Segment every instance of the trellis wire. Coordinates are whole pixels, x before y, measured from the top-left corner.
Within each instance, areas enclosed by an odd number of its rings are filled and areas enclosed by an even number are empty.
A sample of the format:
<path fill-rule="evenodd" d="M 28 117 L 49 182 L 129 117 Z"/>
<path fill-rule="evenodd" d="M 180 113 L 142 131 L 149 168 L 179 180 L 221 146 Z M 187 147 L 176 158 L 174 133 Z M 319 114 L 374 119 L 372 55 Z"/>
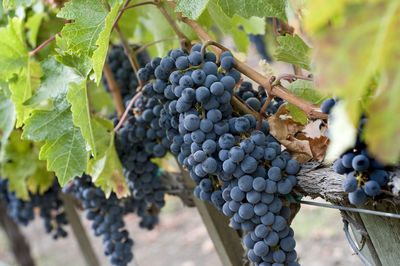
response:
<path fill-rule="evenodd" d="M 344 225 L 343 229 L 345 233 L 347 239 L 349 243 L 353 250 L 363 263 L 367 266 L 372 266 L 372 265 L 364 256 L 356 245 L 350 234 L 349 230 L 348 229 L 348 221 L 344 220 L 343 221 Z"/>
<path fill-rule="evenodd" d="M 293 203 L 298 203 L 316 206 L 321 207 L 329 208 L 347 211 L 374 215 L 378 216 L 382 216 L 392 218 L 400 219 L 400 215 L 399 214 L 389 213 L 378 211 L 369 210 L 365 209 L 361 209 L 349 207 L 341 206 L 330 204 L 316 202 L 300 200 L 301 201 L 296 201 Z"/>

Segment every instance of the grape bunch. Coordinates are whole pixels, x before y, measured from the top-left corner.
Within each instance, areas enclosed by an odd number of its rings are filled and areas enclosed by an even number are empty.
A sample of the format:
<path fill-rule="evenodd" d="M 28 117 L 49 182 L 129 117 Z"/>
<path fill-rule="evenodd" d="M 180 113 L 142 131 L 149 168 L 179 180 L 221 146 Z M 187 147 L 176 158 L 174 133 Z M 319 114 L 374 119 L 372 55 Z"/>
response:
<path fill-rule="evenodd" d="M 25 200 L 19 199 L 15 193 L 8 190 L 8 180 L 0 178 L 0 198 L 7 208 L 7 214 L 17 223 L 26 227 L 35 218 L 34 211 L 35 208 L 39 208 L 39 215 L 43 220 L 46 233 L 52 234 L 53 238 L 56 239 L 59 237 L 66 237 L 67 233 L 63 227 L 68 224 L 66 214 L 63 208 L 63 202 L 59 197 L 60 187 L 55 179 L 52 186 L 45 192 L 42 194 L 38 193 L 29 193 L 29 200 Z"/>
<path fill-rule="evenodd" d="M 138 82 L 128 58 L 125 54 L 122 46 L 112 46 L 111 50 L 108 55 L 109 65 L 115 79 L 117 83 L 120 87 L 123 100 L 126 106 L 129 101 L 136 93 L 136 89 L 138 85 Z M 136 54 L 136 58 L 138 62 L 141 67 L 145 65 L 149 61 L 149 57 L 148 52 L 144 51 Z M 103 74 L 102 80 L 103 84 L 107 91 L 109 91 L 107 82 Z M 135 49 L 140 48 L 136 45 L 130 45 Z"/>
<path fill-rule="evenodd" d="M 291 210 L 283 204 L 281 197 L 291 191 L 296 182 L 296 175 L 300 167 L 296 160 L 292 160 L 289 152 L 281 151 L 281 146 L 269 133 L 269 126 L 266 121 L 262 121 L 260 130 L 256 130 L 257 122 L 253 115 L 235 116 L 230 102 L 235 92 L 236 85 L 240 80 L 240 73 L 234 68 L 235 60 L 230 52 L 222 52 L 218 65 L 215 54 L 208 52 L 203 57 L 201 53 L 201 45 L 194 45 L 189 53 L 179 49 L 171 50 L 165 58 L 155 58 L 138 72 L 138 78 L 147 83 L 142 89 L 143 96 L 157 98 L 162 108 L 159 123 L 166 132 L 167 139 L 171 141 L 170 151 L 177 156 L 178 162 L 188 170 L 192 179 L 198 184 L 193 193 L 200 199 L 211 202 L 226 215 L 232 217 L 231 226 L 236 229 L 242 229 L 250 233 L 244 242 L 249 249 L 249 259 L 259 265 L 297 265 L 293 232 L 287 223 Z M 241 87 L 247 87 L 246 83 Z"/>
<path fill-rule="evenodd" d="M 357 136 L 357 140 L 355 146 L 344 153 L 340 157 L 333 165 L 333 170 L 339 174 L 347 175 L 342 184 L 343 190 L 348 193 L 348 197 L 351 204 L 360 205 L 366 201 L 367 196 L 374 197 L 380 193 L 381 187 L 385 186 L 389 181 L 389 175 L 385 168 L 385 166 L 371 156 L 368 152 L 367 146 L 361 139 L 361 137 L 363 126 L 366 122 L 366 118 L 362 118 L 359 124 Z M 321 104 L 321 110 L 328 115 L 336 102 L 334 99 L 329 98 Z"/>
<path fill-rule="evenodd" d="M 125 226 L 123 219 L 124 214 L 126 213 L 123 202 L 117 198 L 113 192 L 108 199 L 100 187 L 95 187 L 91 180 L 90 176 L 85 175 L 80 178 L 77 178 L 63 189 L 65 193 L 73 193 L 77 199 L 82 200 L 82 207 L 86 210 L 85 218 L 92 221 L 91 227 L 94 231 L 95 236 L 103 236 L 103 242 L 105 246 L 104 254 L 110 257 L 111 264 L 116 265 L 126 265 L 133 259 L 133 255 L 132 251 L 133 241 L 129 236 L 129 232 L 124 228 Z"/>
<path fill-rule="evenodd" d="M 237 96 L 253 109 L 258 112 L 259 112 L 261 108 L 264 104 L 268 97 L 266 93 L 264 88 L 261 86 L 258 87 L 258 91 L 255 91 L 251 83 L 244 80 L 240 85 L 238 89 L 235 93 L 236 97 Z M 284 103 L 283 99 L 278 97 L 274 97 L 268 105 L 266 112 L 268 114 L 272 114 L 276 113 L 279 107 Z"/>

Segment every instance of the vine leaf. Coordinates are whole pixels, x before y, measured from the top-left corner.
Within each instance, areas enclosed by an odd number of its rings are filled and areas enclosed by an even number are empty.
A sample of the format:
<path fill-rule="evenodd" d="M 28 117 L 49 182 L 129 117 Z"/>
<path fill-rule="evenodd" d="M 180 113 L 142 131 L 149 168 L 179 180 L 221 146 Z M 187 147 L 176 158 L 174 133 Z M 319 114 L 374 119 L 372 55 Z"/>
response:
<path fill-rule="evenodd" d="M 275 56 L 277 60 L 293 64 L 310 71 L 311 70 L 310 65 L 310 49 L 298 35 L 292 36 L 287 34 L 283 36 L 276 37 L 279 44 L 278 48 L 276 49 Z"/>
<path fill-rule="evenodd" d="M 90 82 L 88 86 L 88 90 L 89 104 L 96 114 L 100 114 L 105 116 L 109 116 L 115 113 L 115 106 L 110 93 L 107 92 L 101 83 L 100 83 L 98 87 L 94 82 Z"/>
<path fill-rule="evenodd" d="M 46 161 L 38 161 L 38 164 L 36 170 L 32 175 L 27 178 L 26 183 L 28 189 L 31 193 L 35 194 L 37 193 L 42 194 L 46 192 L 51 187 L 53 183 L 55 178 L 54 173 L 47 171 L 46 165 Z M 36 160 L 38 160 L 38 156 L 36 156 Z"/>
<path fill-rule="evenodd" d="M 73 69 L 62 64 L 57 61 L 54 58 L 50 57 L 42 62 L 41 65 L 44 75 L 41 79 L 40 87 L 33 96 L 23 103 L 26 105 L 33 105 L 38 104 L 47 99 L 56 97 L 62 93 L 66 93 L 69 87 L 69 83 L 72 82 L 78 83 L 82 81 L 82 77 L 77 74 Z M 57 86 L 54 85 L 57 84 Z"/>
<path fill-rule="evenodd" d="M 72 116 L 74 124 L 81 129 L 82 135 L 87 142 L 91 149 L 93 157 L 97 157 L 96 145 L 95 147 L 94 129 L 92 123 L 88 96 L 88 92 L 87 81 L 85 80 L 78 84 L 72 82 L 67 95 L 67 99 L 71 105 Z"/>
<path fill-rule="evenodd" d="M 113 123 L 109 120 L 104 119 L 96 116 L 93 120 L 93 125 L 95 129 L 95 136 L 98 141 L 97 143 L 99 154 L 97 158 L 90 159 L 88 167 L 88 173 L 92 178 L 96 186 L 100 186 L 108 197 L 113 190 L 119 198 L 129 195 L 129 190 L 126 183 L 121 165 L 114 143 L 114 138 Z"/>
<path fill-rule="evenodd" d="M 38 84 L 32 77 L 39 78 L 41 75 L 41 71 L 39 65 L 34 61 L 31 62 L 27 51 L 24 45 L 23 21 L 17 18 L 9 19 L 9 23 L 7 27 L 0 28 L 0 45 L 2 48 L 0 51 L 0 78 L 9 83 L 9 89 L 11 93 L 11 100 L 15 107 L 16 115 L 16 127 L 20 127 L 25 119 L 29 114 L 30 108 L 23 106 L 23 102 L 31 96 L 33 90 Z"/>
<path fill-rule="evenodd" d="M 0 118 L 1 116 L 0 123 L 0 127 L 1 143 L 4 144 L 13 130 L 15 122 L 15 115 L 14 106 L 10 99 L 6 97 L 4 92 L 0 90 Z"/>
<path fill-rule="evenodd" d="M 44 13 L 38 13 L 34 15 L 30 17 L 29 17 L 26 23 L 26 26 L 29 30 L 28 34 L 29 38 L 28 39 L 30 44 L 34 47 L 36 47 L 37 43 L 37 38 L 41 24 L 42 20 L 45 15 Z"/>
<path fill-rule="evenodd" d="M 182 12 L 182 15 L 189 18 L 194 20 L 198 18 L 202 13 L 205 9 L 209 1 L 210 0 L 199 0 L 195 1 L 189 0 L 177 0 L 176 2 L 176 6 L 175 11 L 180 12 Z"/>
<path fill-rule="evenodd" d="M 109 39 L 111 31 L 111 27 L 114 20 L 122 3 L 122 0 L 111 0 L 105 3 L 95 0 L 73 0 L 66 3 L 65 5 L 57 15 L 57 17 L 75 21 L 73 23 L 69 23 L 64 26 L 61 32 L 62 37 L 56 42 L 62 46 L 63 53 L 74 54 L 79 58 L 82 56 L 86 56 L 91 59 L 95 74 L 98 83 L 100 82 L 102 69 L 108 48 Z M 111 11 L 109 13 L 107 6 L 109 3 L 111 7 Z"/>
<path fill-rule="evenodd" d="M 19 73 L 23 68 L 27 68 L 29 55 L 24 45 L 25 41 L 24 38 L 23 25 L 23 21 L 17 18 L 12 18 L 14 19 L 9 19 L 9 23 L 7 27 L 0 28 L 0 77 L 6 81 L 8 81 L 15 73 Z"/>
<path fill-rule="evenodd" d="M 73 123 L 72 116 L 70 109 L 70 105 L 65 98 L 66 94 L 65 93 L 54 99 L 53 102 L 54 108 L 50 110 L 33 110 L 31 117 L 27 119 L 24 126 L 23 131 L 22 138 L 36 141 L 53 140 L 59 138 L 67 131 L 71 131 L 74 127 Z"/>
<path fill-rule="evenodd" d="M 20 139 L 21 132 L 16 130 L 11 132 L 11 134 L 3 149 L 1 157 L 1 162 L 2 166 L 1 170 L 1 174 L 3 178 L 7 178 L 9 181 L 8 186 L 9 190 L 15 192 L 18 197 L 22 199 L 28 200 L 29 196 L 27 187 L 25 183 L 27 178 L 31 175 L 35 173 L 37 167 L 38 157 L 38 152 L 35 148 L 30 141 Z"/>
<path fill-rule="evenodd" d="M 310 81 L 302 80 L 299 79 L 289 84 L 286 88 L 298 96 L 304 99 L 316 104 L 320 104 L 324 99 L 324 98 L 319 92 L 315 90 L 314 83 Z M 304 111 L 303 111 L 294 105 L 289 102 L 286 107 L 290 115 L 294 121 L 299 122 L 303 124 L 307 124 L 308 120 L 307 116 Z"/>
<path fill-rule="evenodd" d="M 232 17 L 236 14 L 240 14 L 242 16 L 246 18 L 250 18 L 251 16 L 255 16 L 263 18 L 266 17 L 275 17 L 283 20 L 287 20 L 285 8 L 286 10 L 287 2 L 286 0 L 256 0 L 252 1 L 244 0 L 218 0 L 218 3 L 221 7 L 225 13 Z"/>
<path fill-rule="evenodd" d="M 42 146 L 39 156 L 42 160 L 47 159 L 47 169 L 55 172 L 61 185 L 65 184 L 76 176 L 80 176 L 86 170 L 88 158 L 88 153 L 86 149 L 86 143 L 79 128 L 74 126 L 71 105 L 67 100 L 67 91 L 73 82 L 82 79 L 69 68 L 60 64 L 53 59 L 50 59 L 43 65 L 53 70 L 47 72 L 43 79 L 42 85 L 34 96 L 32 103 L 36 103 L 40 102 L 47 97 L 52 103 L 52 108 L 48 110 L 35 109 L 29 118 L 25 120 L 22 138 L 37 141 L 45 141 L 45 145 Z"/>
<path fill-rule="evenodd" d="M 287 115 L 288 111 L 283 104 L 275 114 L 268 118 L 268 122 L 270 125 L 270 132 L 281 144 L 287 148 L 292 155 L 294 159 L 302 163 L 306 162 L 313 158 L 313 154 L 310 145 L 309 141 L 302 139 L 298 139 L 297 135 L 302 132 L 306 127 L 302 124 L 294 121 L 289 117 Z"/>
<path fill-rule="evenodd" d="M 47 159 L 47 169 L 55 172 L 61 186 L 63 186 L 70 181 L 76 176 L 81 176 L 84 171 L 86 170 L 88 157 L 88 153 L 84 152 L 86 147 L 85 142 L 78 127 L 73 127 L 73 129 L 67 131 L 59 138 L 52 140 L 47 140 L 45 145 L 43 145 L 38 158 L 42 160 Z"/>
<path fill-rule="evenodd" d="M 97 84 L 99 84 L 101 80 L 102 72 L 106 57 L 109 45 L 110 37 L 113 23 L 118 14 L 119 8 L 120 10 L 121 4 L 116 0 L 105 20 L 105 24 L 103 29 L 98 38 L 96 44 L 99 48 L 94 51 L 92 59 L 93 63 L 93 68 L 96 76 Z"/>
<path fill-rule="evenodd" d="M 400 58 L 400 37 L 398 33 L 400 5 L 399 0 L 380 2 L 370 2 L 347 5 L 341 14 L 343 23 L 332 24 L 325 30 L 321 30 L 314 35 L 315 57 L 315 63 L 316 69 L 321 69 L 321 73 L 316 74 L 318 87 L 324 92 L 337 95 L 346 105 L 346 114 L 355 129 L 362 114 L 366 114 L 370 118 L 365 126 L 364 137 L 370 152 L 384 163 L 392 163 L 400 159 L 400 144 L 399 140 L 400 124 L 398 118 L 398 107 L 400 103 L 398 81 L 399 77 L 398 64 L 394 63 L 395 59 Z M 379 86 L 372 85 L 377 78 Z M 344 119 L 342 116 L 337 119 Z"/>

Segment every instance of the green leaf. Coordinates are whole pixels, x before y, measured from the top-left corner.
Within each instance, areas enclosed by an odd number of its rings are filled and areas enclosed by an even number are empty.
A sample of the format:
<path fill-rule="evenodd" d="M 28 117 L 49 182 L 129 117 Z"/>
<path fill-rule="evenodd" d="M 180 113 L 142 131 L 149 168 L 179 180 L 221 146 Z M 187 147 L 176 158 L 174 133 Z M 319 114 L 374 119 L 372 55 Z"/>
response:
<path fill-rule="evenodd" d="M 315 90 L 314 83 L 310 81 L 302 80 L 299 79 L 289 84 L 286 88 L 298 96 L 313 103 L 318 104 L 322 102 L 324 98 Z M 300 109 L 294 105 L 289 102 L 286 107 L 289 111 L 289 115 L 291 116 L 294 121 L 304 124 L 308 123 L 307 115 Z"/>
<path fill-rule="evenodd" d="M 90 82 L 88 87 L 89 103 L 90 106 L 96 114 L 100 114 L 106 116 L 107 116 L 111 115 L 115 113 L 115 106 L 111 96 L 109 92 L 107 94 L 101 82 L 98 87 L 94 82 Z"/>
<path fill-rule="evenodd" d="M 183 13 L 181 14 L 185 17 L 196 20 L 202 13 L 205 9 L 209 0 L 199 0 L 195 1 L 189 0 L 177 0 L 176 2 L 176 6 L 175 11 Z"/>
<path fill-rule="evenodd" d="M 94 51 L 92 59 L 93 63 L 93 67 L 97 82 L 98 85 L 101 81 L 102 72 L 106 57 L 109 45 L 110 38 L 112 26 L 114 21 L 118 14 L 119 10 L 121 6 L 117 0 L 114 5 L 111 9 L 105 20 L 105 24 L 103 30 L 100 34 L 96 44 L 99 48 Z"/>
<path fill-rule="evenodd" d="M 37 45 L 37 38 L 40 26 L 41 26 L 41 23 L 44 16 L 44 13 L 40 13 L 36 14 L 32 15 L 34 16 L 29 17 L 26 23 L 26 27 L 29 29 L 28 36 L 29 34 L 29 38 L 28 39 L 30 44 L 34 47 Z"/>
<path fill-rule="evenodd" d="M 244 31 L 248 34 L 263 35 L 265 32 L 265 25 L 266 23 L 264 18 L 254 17 L 249 18 L 247 19 L 242 17 L 242 16 L 235 14 L 232 19 L 232 23 L 235 25 L 240 26 L 238 25 L 243 26 Z"/>
<path fill-rule="evenodd" d="M 39 83 L 39 79 L 42 74 L 40 66 L 36 61 L 31 61 L 33 62 L 28 63 L 28 67 L 23 69 L 9 81 L 9 89 L 11 93 L 11 101 L 15 104 L 16 118 L 16 126 L 17 128 L 22 126 L 24 121 L 29 115 L 31 111 L 30 107 L 23 104 L 26 100 L 30 98 L 33 90 L 37 87 Z"/>
<path fill-rule="evenodd" d="M 31 117 L 26 120 L 22 136 L 25 140 L 26 139 L 37 141 L 50 140 L 54 140 L 61 137 L 65 132 L 73 130 L 73 125 L 72 114 L 70 109 L 71 105 L 66 99 L 66 94 L 61 94 L 60 96 L 54 99 L 54 109 L 50 110 L 33 110 Z"/>
<path fill-rule="evenodd" d="M 370 106 L 367 107 L 367 115 L 368 119 L 364 129 L 365 135 L 365 139 L 368 145 L 369 152 L 371 152 L 374 157 L 383 162 L 395 165 L 394 164 L 398 163 L 400 156 L 400 88 L 400 71 L 398 71 L 393 73 L 393 75 L 382 77 L 381 84 L 383 85 L 379 94 Z M 390 84 L 385 83 L 390 79 Z"/>
<path fill-rule="evenodd" d="M 105 22 L 108 14 L 108 11 L 104 2 L 95 0 L 71 0 L 73 1 L 66 2 L 64 6 L 58 14 L 57 17 L 69 20 L 74 20 L 74 22 L 66 24 L 63 28 L 61 32 L 62 37 L 61 38 L 66 40 L 68 46 L 68 50 L 76 53 L 89 55 L 97 48 L 96 43 L 105 26 Z"/>
<path fill-rule="evenodd" d="M 87 166 L 88 154 L 85 150 L 86 146 L 85 141 L 82 136 L 79 128 L 75 127 L 73 129 L 65 132 L 60 138 L 53 140 L 48 140 L 41 150 L 38 158 L 42 160 L 47 159 L 47 169 L 55 172 L 61 186 L 63 186 L 73 179 L 76 176 L 81 176 L 86 169 Z"/>
<path fill-rule="evenodd" d="M 217 5 L 214 1 L 211 1 L 207 6 L 207 10 L 210 16 L 214 21 L 216 26 L 221 29 L 222 32 L 226 34 L 230 32 L 232 28 L 232 19 L 228 16 L 226 14 L 221 8 L 221 7 Z"/>
<path fill-rule="evenodd" d="M 225 13 L 232 17 L 236 14 L 239 14 L 244 17 L 249 18 L 253 16 L 262 17 L 260 18 L 269 17 L 275 17 L 287 21 L 285 9 L 287 5 L 287 0 L 254 0 L 250 1 L 246 0 L 218 0 L 218 3 L 221 7 Z"/>
<path fill-rule="evenodd" d="M 89 103 L 88 94 L 87 81 L 85 80 L 79 84 L 72 83 L 67 95 L 67 99 L 71 104 L 71 108 L 74 125 L 78 126 L 81 130 L 83 137 L 90 147 L 93 155 L 95 157 L 97 156 L 96 145 L 95 147 L 94 131 L 92 123 Z"/>
<path fill-rule="evenodd" d="M 35 194 L 37 193 L 42 194 L 48 190 L 52 185 L 55 177 L 53 173 L 52 172 L 48 172 L 46 168 L 46 162 L 44 161 L 38 161 L 38 164 L 35 172 L 27 178 L 26 183 L 27 187 L 30 192 Z"/>
<path fill-rule="evenodd" d="M 37 167 L 38 157 L 38 152 L 35 148 L 30 141 L 20 140 L 21 132 L 16 130 L 12 132 L 8 141 L 3 149 L 1 160 L 2 167 L 1 170 L 1 174 L 3 178 L 7 178 L 9 182 L 8 186 L 9 190 L 15 192 L 18 197 L 22 199 L 28 200 L 29 198 L 28 190 L 26 184 L 26 179 L 31 175 L 35 173 Z"/>
<path fill-rule="evenodd" d="M 288 35 L 277 37 L 277 40 L 280 45 L 276 50 L 275 57 L 276 55 L 277 60 L 282 61 L 296 65 L 307 70 L 311 70 L 310 67 L 310 59 L 309 57 L 310 49 L 298 35 L 293 36 L 286 34 Z"/>
<path fill-rule="evenodd" d="M 65 94 L 69 87 L 69 83 L 74 82 L 78 83 L 82 81 L 82 77 L 78 76 L 76 72 L 71 68 L 64 65 L 55 60 L 53 57 L 49 57 L 49 58 L 41 63 L 42 69 L 44 75 L 41 80 L 40 87 L 33 96 L 23 103 L 25 105 L 29 105 L 38 104 L 47 99 L 56 97 L 60 94 Z"/>
<path fill-rule="evenodd" d="M 23 6 L 27 7 L 31 5 L 33 1 L 31 0 L 3 0 L 3 7 L 6 9 L 16 9 L 18 7 Z"/>
<path fill-rule="evenodd" d="M 107 196 L 108 197 L 113 190 L 119 198 L 129 195 L 129 190 L 126 183 L 120 161 L 114 145 L 114 138 L 113 123 L 109 120 L 98 117 L 93 119 L 93 124 L 95 128 L 96 139 L 100 141 L 97 142 L 99 152 L 99 156 L 97 158 L 93 158 L 89 161 L 88 172 L 94 181 L 95 185 L 101 187 Z"/>
<path fill-rule="evenodd" d="M 6 81 L 10 78 L 16 73 L 19 73 L 22 69 L 27 67 L 29 60 L 29 56 L 24 44 L 23 21 L 17 18 L 12 18 L 14 19 L 9 19 L 9 23 L 7 27 L 0 28 L 0 77 Z"/>
<path fill-rule="evenodd" d="M 8 138 L 12 131 L 14 127 L 16 117 L 15 116 L 14 106 L 10 99 L 6 97 L 4 92 L 0 90 L 0 118 L 1 116 L 0 123 L 0 129 L 1 141 L 2 145 Z"/>
<path fill-rule="evenodd" d="M 140 19 L 141 26 L 143 26 L 146 33 L 150 34 L 152 38 L 145 40 L 149 42 L 163 39 L 169 37 L 175 36 L 175 35 L 172 29 L 165 18 L 159 10 L 155 8 L 148 8 L 146 11 L 145 16 L 141 16 Z M 174 48 L 175 41 L 166 41 L 164 42 L 158 43 L 155 45 L 157 49 L 158 56 L 165 56 L 169 50 Z M 152 29 L 158 29 L 155 31 Z"/>
<path fill-rule="evenodd" d="M 241 52 L 247 53 L 248 46 L 250 45 L 250 42 L 246 33 L 236 27 L 233 27 L 231 30 L 232 37 L 235 43 L 237 49 Z"/>

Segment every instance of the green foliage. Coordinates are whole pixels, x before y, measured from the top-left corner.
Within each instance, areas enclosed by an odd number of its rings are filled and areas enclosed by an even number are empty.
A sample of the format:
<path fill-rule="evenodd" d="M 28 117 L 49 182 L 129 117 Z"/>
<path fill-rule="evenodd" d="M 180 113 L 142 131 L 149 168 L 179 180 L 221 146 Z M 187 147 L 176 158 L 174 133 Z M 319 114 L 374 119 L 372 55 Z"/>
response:
<path fill-rule="evenodd" d="M 23 31 L 23 21 L 17 18 L 12 18 L 14 19 L 9 19 L 9 25 L 6 27 L 0 28 L 0 45 L 2 49 L 0 49 L 0 78 L 8 82 L 15 74 L 21 72 L 22 68 L 27 68 L 29 62 L 29 58 L 28 53 L 25 47 L 25 41 Z"/>
<path fill-rule="evenodd" d="M 200 0 L 196 1 L 186 0 L 177 0 L 176 2 L 177 4 L 175 10 L 175 11 L 180 12 L 182 12 L 182 15 L 189 18 L 193 19 L 197 19 L 205 9 L 209 1 L 210 0 Z"/>
<path fill-rule="evenodd" d="M 96 186 L 102 187 L 108 198 L 112 190 L 116 193 L 118 197 L 123 197 L 129 195 L 129 191 L 124 176 L 121 163 L 119 160 L 114 143 L 114 137 L 113 124 L 111 121 L 98 117 L 93 119 L 94 132 L 96 140 L 98 140 L 97 147 L 99 154 L 97 158 L 93 158 L 89 161 L 88 174 L 90 174 Z"/>
<path fill-rule="evenodd" d="M 282 19 L 287 21 L 285 9 L 287 5 L 287 1 L 283 0 L 256 0 L 252 1 L 244 0 L 218 0 L 218 3 L 227 14 L 232 17 L 236 14 L 240 14 L 242 16 L 246 18 L 250 18 L 252 16 L 256 16 L 264 18 L 265 17 L 274 17 Z"/>
<path fill-rule="evenodd" d="M 0 92 L 0 118 L 1 116 L 0 122 L 1 142 L 2 146 L 8 138 L 14 127 L 15 121 L 15 115 L 14 106 L 10 99 L 6 97 L 5 93 L 1 91 Z"/>
<path fill-rule="evenodd" d="M 291 91 L 298 96 L 304 99 L 316 104 L 320 104 L 325 98 L 319 94 L 315 89 L 313 82 L 299 79 L 289 84 L 286 88 Z M 294 121 L 304 124 L 308 123 L 307 115 L 300 109 L 294 105 L 288 102 L 287 108 Z"/>
<path fill-rule="evenodd" d="M 45 181 L 50 173 L 45 174 L 42 176 L 44 162 L 38 161 L 38 156 L 39 150 L 31 141 L 21 140 L 21 132 L 18 130 L 14 130 L 7 141 L 4 145 L 2 154 L 1 155 L 1 165 L 2 163 L 1 173 L 2 177 L 9 179 L 9 190 L 15 192 L 17 196 L 28 201 L 29 199 L 27 181 L 36 188 L 42 191 L 48 189 L 48 182 Z"/>
<path fill-rule="evenodd" d="M 298 35 L 293 36 L 286 34 L 288 35 L 276 37 L 279 44 L 275 54 L 277 60 L 282 61 L 296 65 L 307 70 L 310 70 L 310 49 Z"/>
<path fill-rule="evenodd" d="M 47 160 L 47 169 L 55 172 L 61 186 L 63 186 L 73 179 L 76 176 L 81 176 L 86 169 L 87 166 L 88 154 L 85 150 L 86 145 L 79 128 L 73 126 L 72 130 L 65 131 L 65 133 L 57 138 L 46 141 L 46 145 L 43 145 L 38 158 L 42 160 Z"/>
<path fill-rule="evenodd" d="M 335 24 L 327 30 L 319 31 L 316 35 L 314 43 L 316 52 L 314 55 L 315 67 L 318 71 L 318 88 L 327 93 L 337 95 L 346 102 L 347 114 L 355 127 L 358 123 L 361 114 L 367 112 L 369 120 L 365 129 L 365 137 L 372 154 L 385 162 L 394 162 L 400 158 L 400 146 L 392 142 L 390 143 L 386 140 L 397 141 L 400 128 L 400 123 L 394 121 L 398 116 L 396 106 L 400 106 L 400 98 L 398 98 L 398 64 L 394 63 L 400 54 L 400 38 L 398 32 L 400 5 L 398 1 L 388 1 L 384 3 L 363 3 L 346 6 L 342 13 L 342 23 Z M 378 75 L 380 77 L 378 89 L 371 94 L 370 82 Z M 366 102 L 370 104 L 362 104 Z"/>
<path fill-rule="evenodd" d="M 94 0 L 73 0 L 66 3 L 63 9 L 56 15 L 61 18 L 74 20 L 74 23 L 66 24 L 61 31 L 63 47 L 66 52 L 74 54 L 78 58 L 81 56 L 86 56 L 92 59 L 93 68 L 98 82 L 100 82 L 102 71 L 102 69 L 107 51 L 111 29 L 111 27 L 121 5 L 123 1 L 111 0 L 107 3 Z M 110 13 L 107 8 L 108 3 L 111 7 Z"/>
<path fill-rule="evenodd" d="M 85 80 L 79 84 L 72 83 L 67 95 L 67 99 L 71 104 L 71 108 L 73 120 L 73 124 L 80 128 L 82 133 L 83 137 L 90 147 L 93 156 L 96 157 L 97 155 L 94 136 L 94 131 L 92 123 L 89 103 L 87 81 Z"/>

